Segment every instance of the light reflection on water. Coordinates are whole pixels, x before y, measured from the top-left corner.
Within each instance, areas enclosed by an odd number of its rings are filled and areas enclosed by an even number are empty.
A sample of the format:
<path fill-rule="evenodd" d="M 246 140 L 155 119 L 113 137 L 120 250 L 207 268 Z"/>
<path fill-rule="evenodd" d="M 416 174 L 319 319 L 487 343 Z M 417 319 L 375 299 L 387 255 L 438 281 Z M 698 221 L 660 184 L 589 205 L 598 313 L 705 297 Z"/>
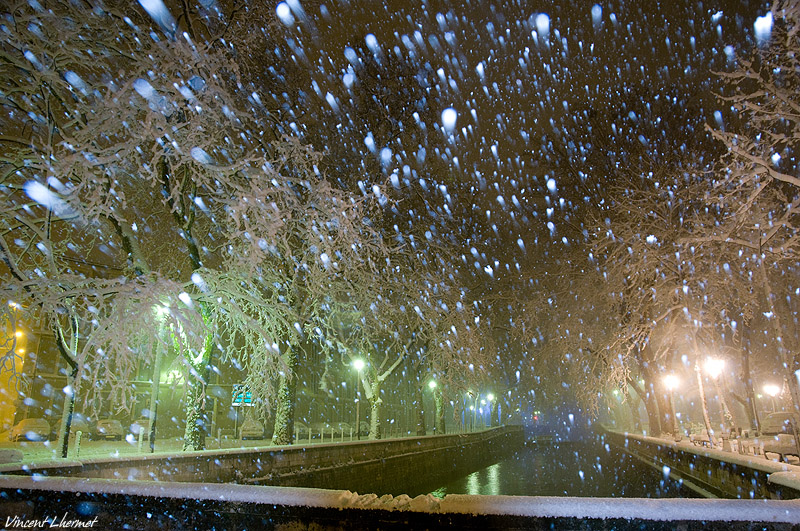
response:
<path fill-rule="evenodd" d="M 501 495 L 501 464 L 497 463 L 488 467 L 472 473 L 467 476 L 462 480 L 458 481 L 464 481 L 466 485 L 466 491 L 462 494 L 487 495 Z M 436 496 L 440 492 L 442 497 L 448 492 L 445 486 L 432 493 Z"/>
<path fill-rule="evenodd" d="M 434 496 L 443 497 L 447 494 L 544 496 L 628 497 L 682 497 L 692 495 L 679 487 L 673 480 L 665 480 L 660 473 L 628 456 L 596 444 L 585 443 L 568 443 L 558 445 L 530 446 L 508 459 L 472 473 L 446 484 L 431 492 Z"/>

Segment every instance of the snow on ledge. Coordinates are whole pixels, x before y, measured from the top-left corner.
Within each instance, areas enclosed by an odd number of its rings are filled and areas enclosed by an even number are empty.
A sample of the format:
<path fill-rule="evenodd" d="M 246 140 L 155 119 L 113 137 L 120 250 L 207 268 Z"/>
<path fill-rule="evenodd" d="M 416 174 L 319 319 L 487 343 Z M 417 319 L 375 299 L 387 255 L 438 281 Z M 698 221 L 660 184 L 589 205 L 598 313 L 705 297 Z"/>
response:
<path fill-rule="evenodd" d="M 607 432 L 648 443 L 672 448 L 677 451 L 708 457 L 721 461 L 747 467 L 768 473 L 772 475 L 779 472 L 785 477 L 795 476 L 800 483 L 800 466 L 770 460 L 760 456 L 753 456 L 697 446 L 690 443 L 685 438 L 680 442 L 676 442 L 672 439 L 663 438 L 610 430 L 606 430 Z"/>
<path fill-rule="evenodd" d="M 32 489 L 56 492 L 64 491 L 218 501 L 301 507 L 421 512 L 438 514 L 509 515 L 526 517 L 587 518 L 606 519 L 610 518 L 637 519 L 656 521 L 678 521 L 683 520 L 800 523 L 800 500 L 724 500 L 690 499 L 594 498 L 458 495 L 452 494 L 440 499 L 427 494 L 411 498 L 407 495 L 378 497 L 374 494 L 361 495 L 347 491 L 289 487 L 254 486 L 233 484 L 166 483 L 162 482 L 72 478 L 0 476 L 0 489 Z"/>

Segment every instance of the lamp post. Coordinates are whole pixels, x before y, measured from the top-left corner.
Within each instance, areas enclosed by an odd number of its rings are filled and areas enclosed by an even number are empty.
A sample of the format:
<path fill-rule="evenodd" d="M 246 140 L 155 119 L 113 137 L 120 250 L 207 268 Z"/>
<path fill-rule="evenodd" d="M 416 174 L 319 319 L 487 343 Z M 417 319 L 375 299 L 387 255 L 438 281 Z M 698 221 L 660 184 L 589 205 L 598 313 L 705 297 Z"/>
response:
<path fill-rule="evenodd" d="M 772 407 L 772 412 L 775 413 L 776 411 L 776 405 L 775 398 L 780 392 L 780 386 L 773 384 L 766 384 L 763 388 L 764 392 L 771 397 Z"/>
<path fill-rule="evenodd" d="M 475 394 L 474 406 L 472 407 L 471 408 L 473 412 L 473 430 L 474 432 L 477 428 L 478 401 L 479 397 L 478 393 Z"/>
<path fill-rule="evenodd" d="M 359 397 L 360 393 L 360 375 L 361 371 L 364 367 L 364 361 L 360 359 L 356 359 L 351 363 L 357 372 L 356 379 L 357 383 L 356 388 L 356 395 L 355 399 L 356 403 L 356 420 L 355 424 L 357 437 L 357 440 L 360 440 L 360 401 Z"/>
<path fill-rule="evenodd" d="M 713 448 L 716 444 L 716 443 L 708 414 L 707 404 L 705 392 L 703 384 L 703 379 L 700 366 L 698 361 L 696 361 L 694 369 L 696 374 L 699 393 L 704 422 L 709 442 Z"/>
<path fill-rule="evenodd" d="M 715 389 L 719 398 L 720 409 L 723 425 L 727 425 L 728 428 L 733 429 L 733 418 L 723 394 L 719 383 L 724 368 L 725 362 L 723 359 L 715 358 L 709 358 L 706 362 L 705 368 L 714 383 Z"/>
<path fill-rule="evenodd" d="M 495 404 L 495 396 L 492 392 L 486 395 L 489 402 L 490 427 L 497 426 L 497 421 L 495 412 L 494 408 Z"/>
<path fill-rule="evenodd" d="M 664 377 L 664 385 L 669 391 L 670 403 L 672 419 L 673 429 L 673 434 L 676 438 L 679 430 L 678 427 L 674 399 L 674 390 L 677 386 L 679 382 L 677 378 L 674 374 L 669 374 Z"/>
<path fill-rule="evenodd" d="M 432 393 L 432 399 L 434 403 L 433 414 L 433 423 L 432 421 L 434 435 L 439 432 L 439 426 L 438 421 L 440 413 L 439 408 L 439 404 L 437 398 L 436 391 L 437 383 L 435 380 L 431 380 L 428 382 L 428 386 Z"/>

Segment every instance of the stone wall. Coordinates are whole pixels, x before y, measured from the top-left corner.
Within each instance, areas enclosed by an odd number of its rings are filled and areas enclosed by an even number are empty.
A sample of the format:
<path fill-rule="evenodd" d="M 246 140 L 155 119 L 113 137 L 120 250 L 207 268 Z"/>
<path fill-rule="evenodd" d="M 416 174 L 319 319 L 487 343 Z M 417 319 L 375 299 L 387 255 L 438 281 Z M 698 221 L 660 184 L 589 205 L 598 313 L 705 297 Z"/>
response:
<path fill-rule="evenodd" d="M 771 461 L 762 457 L 750 456 L 695 446 L 687 441 L 677 442 L 634 434 L 606 431 L 603 436 L 603 440 L 678 480 L 695 492 L 705 497 L 751 499 L 800 499 L 800 467 Z"/>
<path fill-rule="evenodd" d="M 382 440 L 293 446 L 234 449 L 127 457 L 123 459 L 91 459 L 80 461 L 61 461 L 30 465 L 0 465 L 0 474 L 185 482 L 227 483 L 343 489 L 360 492 L 403 493 L 419 486 L 422 480 L 440 484 L 492 464 L 522 447 L 524 441 L 521 426 L 507 426 L 476 433 Z"/>

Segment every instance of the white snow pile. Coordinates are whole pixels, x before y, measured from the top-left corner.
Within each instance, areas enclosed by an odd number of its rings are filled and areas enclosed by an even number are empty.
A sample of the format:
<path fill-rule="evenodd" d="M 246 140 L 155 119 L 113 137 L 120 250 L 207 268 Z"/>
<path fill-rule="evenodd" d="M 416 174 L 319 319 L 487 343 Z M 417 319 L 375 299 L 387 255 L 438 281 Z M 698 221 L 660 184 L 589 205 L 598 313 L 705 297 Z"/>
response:
<path fill-rule="evenodd" d="M 393 511 L 435 512 L 439 512 L 441 499 L 437 498 L 430 494 L 422 495 L 412 498 L 405 494 L 394 497 L 389 494 L 379 497 L 375 494 L 369 494 L 361 495 L 348 491 L 342 491 L 340 498 L 341 508 L 379 509 Z"/>

